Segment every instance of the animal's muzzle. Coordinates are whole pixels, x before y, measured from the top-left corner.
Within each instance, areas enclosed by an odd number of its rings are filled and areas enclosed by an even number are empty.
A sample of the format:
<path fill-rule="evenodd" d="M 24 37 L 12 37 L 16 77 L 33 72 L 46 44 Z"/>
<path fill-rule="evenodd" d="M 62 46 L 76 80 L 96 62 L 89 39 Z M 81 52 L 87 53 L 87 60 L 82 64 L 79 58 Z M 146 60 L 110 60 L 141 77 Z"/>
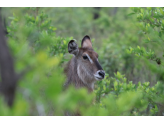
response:
<path fill-rule="evenodd" d="M 101 70 L 99 70 L 95 73 L 97 74 L 94 74 L 96 80 L 100 80 L 104 79 L 105 75 L 105 71 Z"/>
<path fill-rule="evenodd" d="M 103 70 L 99 70 L 98 72 L 99 76 L 101 76 L 103 79 L 105 76 L 105 72 Z"/>

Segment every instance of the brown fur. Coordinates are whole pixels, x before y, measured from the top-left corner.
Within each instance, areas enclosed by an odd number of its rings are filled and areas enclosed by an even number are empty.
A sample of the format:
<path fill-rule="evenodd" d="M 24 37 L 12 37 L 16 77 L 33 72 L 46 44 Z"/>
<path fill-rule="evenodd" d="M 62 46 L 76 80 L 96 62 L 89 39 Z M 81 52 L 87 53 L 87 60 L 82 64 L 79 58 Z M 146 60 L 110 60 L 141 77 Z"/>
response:
<path fill-rule="evenodd" d="M 68 63 L 64 71 L 65 72 L 67 76 L 67 80 L 65 85 L 66 87 L 71 84 L 72 84 L 77 88 L 82 87 L 86 87 L 89 91 L 93 91 L 93 87 L 91 87 L 91 84 L 93 84 L 95 80 L 93 79 L 95 78 L 91 79 L 89 77 L 86 85 L 81 79 L 80 79 L 78 75 L 77 70 L 78 64 L 79 66 L 82 61 L 83 63 L 85 62 L 82 57 L 83 52 L 84 53 L 87 53 L 92 59 L 96 60 L 98 56 L 96 52 L 93 51 L 93 49 L 83 48 L 79 48 L 79 55 L 75 57 L 74 55 L 73 57 Z M 95 67 L 91 67 L 91 65 L 91 64 L 89 61 L 86 65 L 86 67 L 87 67 L 91 68 L 90 71 L 88 71 L 88 73 L 90 72 L 93 73 L 93 71 L 97 71 L 96 67 L 94 68 Z M 86 72 L 82 70 L 81 70 L 82 73 Z M 92 65 L 93 66 L 94 66 L 96 65 Z M 79 61 L 80 59 L 81 61 Z"/>
<path fill-rule="evenodd" d="M 81 48 L 78 48 L 78 46 L 74 40 L 71 40 L 68 44 L 68 51 L 69 53 L 74 55 L 72 59 L 68 62 L 66 67 L 65 67 L 64 71 L 67 77 L 67 79 L 65 85 L 66 89 L 69 85 L 72 85 L 76 87 L 76 88 L 80 88 L 83 87 L 87 88 L 89 92 L 92 92 L 94 88 L 94 83 L 97 79 L 97 74 L 99 74 L 99 71 L 103 71 L 101 66 L 98 61 L 98 54 L 93 50 L 91 41 L 89 36 L 85 36 L 82 40 L 81 44 Z M 65 115 L 80 115 L 80 114 L 77 110 L 76 112 L 72 114 L 69 112 L 65 112 Z M 105 77 L 103 76 L 101 79 L 102 79 Z M 87 59 L 85 58 L 87 55 Z"/>
<path fill-rule="evenodd" d="M 94 83 L 96 80 L 94 75 L 98 70 L 102 70 L 101 66 L 98 61 L 98 54 L 92 49 L 92 45 L 90 40 L 91 39 L 85 36 L 82 41 L 81 48 L 76 48 L 72 47 L 70 49 L 68 44 L 68 46 L 69 52 L 73 54 L 74 54 L 73 58 L 69 61 L 64 71 L 67 77 L 67 82 L 66 80 L 65 87 L 66 87 L 71 84 L 75 86 L 76 88 L 85 87 L 91 92 L 94 88 Z M 83 56 L 87 54 L 90 58 L 91 60 L 92 61 L 83 59 Z M 77 46 L 74 44 L 70 44 L 70 46 Z M 70 41 L 71 43 L 74 41 Z M 77 53 L 75 52 L 73 51 L 77 51 Z"/>

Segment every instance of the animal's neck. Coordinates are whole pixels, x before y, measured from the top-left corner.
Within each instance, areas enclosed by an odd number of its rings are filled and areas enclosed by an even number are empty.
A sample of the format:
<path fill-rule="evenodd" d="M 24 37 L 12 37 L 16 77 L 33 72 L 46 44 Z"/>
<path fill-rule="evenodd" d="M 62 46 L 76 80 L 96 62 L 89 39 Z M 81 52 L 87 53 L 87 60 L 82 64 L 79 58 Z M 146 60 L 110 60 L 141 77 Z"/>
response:
<path fill-rule="evenodd" d="M 94 79 L 90 77 L 92 76 L 90 74 L 86 69 L 86 68 L 80 65 L 77 65 L 77 74 L 79 78 L 87 88 L 93 90 L 94 88 Z"/>
<path fill-rule="evenodd" d="M 73 84 L 76 88 L 85 87 L 91 92 L 92 90 L 93 92 L 94 86 L 94 82 L 93 80 L 88 78 L 87 76 L 89 76 L 89 73 L 85 71 L 85 68 L 78 64 L 77 60 L 74 58 L 73 57 L 68 65 L 67 75 L 67 79 L 66 86 L 71 85 L 69 84 Z"/>

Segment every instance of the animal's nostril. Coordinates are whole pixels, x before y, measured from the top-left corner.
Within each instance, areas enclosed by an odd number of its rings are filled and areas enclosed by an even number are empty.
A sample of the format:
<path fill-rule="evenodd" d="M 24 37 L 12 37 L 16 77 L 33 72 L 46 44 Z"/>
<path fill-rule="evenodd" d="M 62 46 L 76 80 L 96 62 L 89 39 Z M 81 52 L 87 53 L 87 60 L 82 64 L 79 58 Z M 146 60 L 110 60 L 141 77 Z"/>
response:
<path fill-rule="evenodd" d="M 104 78 L 105 74 L 105 72 L 103 71 L 99 71 L 98 74 L 102 77 Z"/>

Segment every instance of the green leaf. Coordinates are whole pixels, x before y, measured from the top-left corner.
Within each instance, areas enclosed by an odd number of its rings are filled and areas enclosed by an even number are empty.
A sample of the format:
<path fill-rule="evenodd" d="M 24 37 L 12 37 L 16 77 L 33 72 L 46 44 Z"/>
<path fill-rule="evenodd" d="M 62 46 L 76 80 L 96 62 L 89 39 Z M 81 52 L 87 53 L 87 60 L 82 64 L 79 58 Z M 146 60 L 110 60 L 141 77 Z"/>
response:
<path fill-rule="evenodd" d="M 162 32 L 160 31 L 159 33 L 159 37 L 161 37 L 162 36 Z"/>
<path fill-rule="evenodd" d="M 135 14 L 137 14 L 133 12 L 133 13 L 128 14 L 128 16 L 130 16 Z"/>

